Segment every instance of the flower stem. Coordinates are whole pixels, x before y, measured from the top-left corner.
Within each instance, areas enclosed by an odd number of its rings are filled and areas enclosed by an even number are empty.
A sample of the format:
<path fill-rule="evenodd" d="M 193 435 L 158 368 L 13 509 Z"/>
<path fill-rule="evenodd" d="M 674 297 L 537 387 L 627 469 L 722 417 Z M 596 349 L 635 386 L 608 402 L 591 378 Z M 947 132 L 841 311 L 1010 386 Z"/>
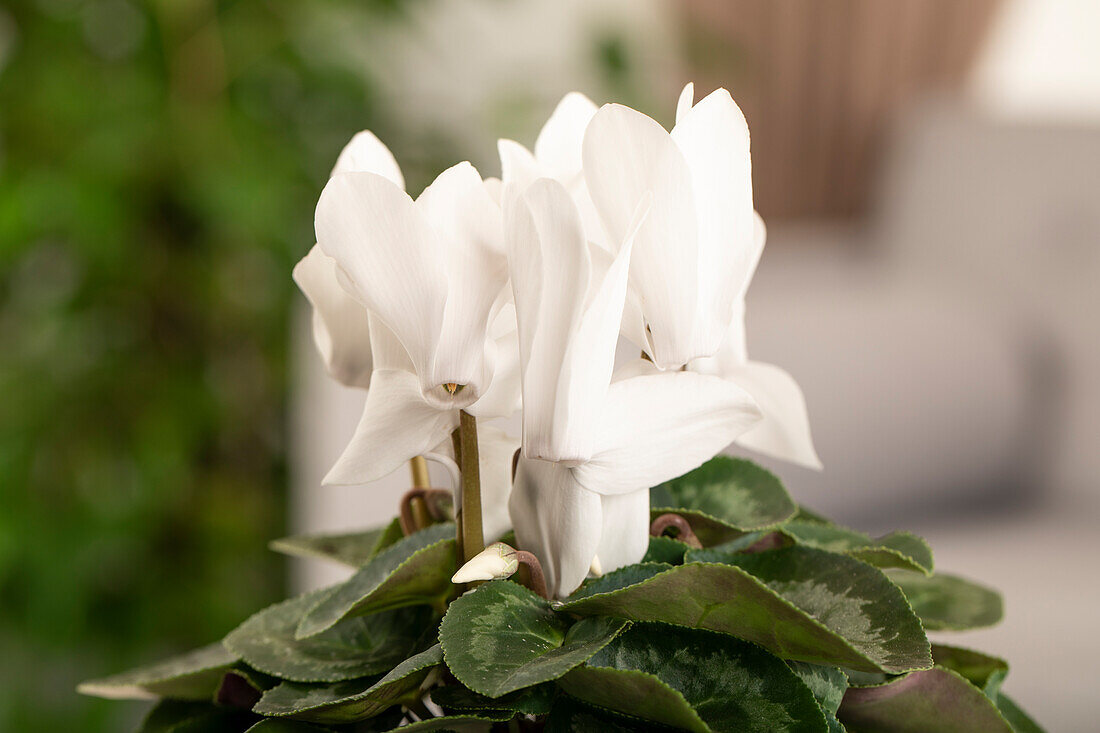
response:
<path fill-rule="evenodd" d="M 409 506 L 412 517 L 412 525 L 417 529 L 422 529 L 432 524 L 432 519 L 429 515 L 429 509 L 426 501 L 421 494 L 410 499 Z M 428 489 L 431 485 L 427 463 L 424 457 L 416 456 L 410 460 L 410 469 L 413 489 Z M 411 533 L 406 529 L 406 534 Z"/>
<path fill-rule="evenodd" d="M 462 479 L 462 493 L 461 510 L 458 517 L 458 527 L 461 563 L 468 562 L 484 549 L 478 455 L 476 418 L 462 410 L 460 416 L 458 456 Z"/>

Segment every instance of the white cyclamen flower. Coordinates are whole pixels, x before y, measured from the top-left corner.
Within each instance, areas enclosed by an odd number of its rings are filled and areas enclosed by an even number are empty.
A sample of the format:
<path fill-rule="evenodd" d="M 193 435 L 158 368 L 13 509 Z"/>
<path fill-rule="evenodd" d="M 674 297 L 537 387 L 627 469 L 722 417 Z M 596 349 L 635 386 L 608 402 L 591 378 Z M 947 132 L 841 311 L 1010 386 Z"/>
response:
<path fill-rule="evenodd" d="M 613 259 L 587 242 L 578 212 L 566 188 L 551 179 L 540 179 L 523 192 L 505 196 L 505 227 L 519 335 L 523 410 L 522 452 L 508 506 L 519 545 L 540 558 L 551 594 L 561 597 L 577 588 L 596 559 L 605 572 L 641 560 L 648 543 L 649 487 L 699 466 L 760 418 L 752 399 L 733 383 L 714 377 L 687 372 L 648 375 L 612 382 L 615 349 L 626 293 L 633 235 L 642 216 L 636 215 Z"/>
<path fill-rule="evenodd" d="M 503 248 L 499 207 L 491 198 L 478 172 L 467 162 L 446 170 L 414 201 L 387 176 L 355 170 L 335 173 L 322 193 L 316 215 L 318 247 L 335 262 L 339 283 L 366 310 L 374 367 L 363 415 L 349 446 L 326 477 L 325 484 L 361 484 L 385 475 L 412 457 L 432 451 L 457 426 L 459 409 L 481 416 L 502 416 L 514 411 L 518 393 L 515 377 L 509 378 L 509 365 L 516 362 L 511 312 L 503 308 L 507 266 Z"/>
<path fill-rule="evenodd" d="M 583 167 L 588 190 L 612 242 L 623 241 L 639 201 L 646 195 L 652 197 L 649 213 L 636 236 L 630 279 L 640 316 L 628 316 L 623 333 L 646 351 L 661 370 L 677 369 L 693 359 L 715 355 L 732 320 L 735 301 L 745 290 L 756 258 L 748 128 L 743 115 L 726 90 L 720 88 L 693 106 L 693 87 L 689 84 L 681 95 L 675 128 L 670 133 L 648 116 L 619 104 L 604 105 L 588 124 L 583 143 Z"/>
<path fill-rule="evenodd" d="M 371 356 L 367 314 L 365 308 L 339 284 L 337 263 L 316 246 L 294 267 L 294 279 L 313 307 L 312 325 L 315 344 L 331 376 L 346 386 L 365 388 L 369 385 L 373 364 Z M 342 151 L 331 174 L 356 171 L 372 172 L 383 176 L 404 189 L 404 179 L 396 160 L 387 147 L 371 131 L 362 131 L 354 136 Z"/>

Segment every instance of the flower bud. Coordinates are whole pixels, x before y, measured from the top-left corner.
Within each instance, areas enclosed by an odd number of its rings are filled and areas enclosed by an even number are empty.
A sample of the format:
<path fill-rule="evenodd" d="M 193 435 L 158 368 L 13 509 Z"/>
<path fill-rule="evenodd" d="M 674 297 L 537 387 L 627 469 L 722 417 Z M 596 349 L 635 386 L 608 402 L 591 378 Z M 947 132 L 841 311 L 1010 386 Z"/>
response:
<path fill-rule="evenodd" d="M 452 582 L 457 584 L 506 578 L 515 573 L 519 564 L 515 549 L 506 544 L 498 542 L 490 545 L 460 568 L 452 577 Z"/>

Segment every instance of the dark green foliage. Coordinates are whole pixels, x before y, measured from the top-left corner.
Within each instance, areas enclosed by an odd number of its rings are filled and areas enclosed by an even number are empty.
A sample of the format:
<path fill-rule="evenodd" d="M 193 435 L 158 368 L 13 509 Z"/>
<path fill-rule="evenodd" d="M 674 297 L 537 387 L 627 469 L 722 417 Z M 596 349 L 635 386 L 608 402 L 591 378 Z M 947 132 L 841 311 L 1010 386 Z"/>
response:
<path fill-rule="evenodd" d="M 214 730 L 284 733 L 415 731 L 493 731 L 523 729 L 554 731 L 812 731 L 816 733 L 951 731 L 1034 733 L 1040 728 L 999 689 L 1009 669 L 1003 660 L 967 649 L 929 642 L 921 623 L 962 628 L 983 622 L 1000 609 L 998 596 L 979 586 L 931 571 L 931 553 L 922 539 L 902 532 L 875 539 L 808 514 L 753 529 L 779 483 L 768 474 L 722 459 L 662 488 L 722 516 L 684 511 L 687 520 L 715 530 L 697 533 L 722 542 L 694 550 L 672 538 L 653 538 L 644 561 L 589 580 L 568 599 L 548 601 L 509 579 L 482 583 L 457 598 L 447 579 L 454 567 L 454 524 L 440 524 L 388 544 L 372 533 L 284 540 L 279 548 L 339 558 L 362 567 L 344 584 L 291 599 L 256 613 L 217 647 L 85 686 L 87 692 L 117 696 L 127 691 L 176 698 L 158 706 L 148 730 L 186 731 L 203 724 Z M 754 488 L 724 504 L 708 493 L 729 491 L 729 479 Z M 209 694 L 213 685 L 223 706 L 193 701 Z M 746 521 L 742 506 L 758 519 Z"/>

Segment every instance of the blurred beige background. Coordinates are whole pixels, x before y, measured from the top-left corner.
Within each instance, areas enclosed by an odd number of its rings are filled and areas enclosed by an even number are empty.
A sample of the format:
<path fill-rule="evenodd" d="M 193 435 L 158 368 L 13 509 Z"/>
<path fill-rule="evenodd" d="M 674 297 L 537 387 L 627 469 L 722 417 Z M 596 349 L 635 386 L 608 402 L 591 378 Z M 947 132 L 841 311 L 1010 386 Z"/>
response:
<path fill-rule="evenodd" d="M 1100 445 L 1100 20 L 1100 5 L 1092 0 L 836 0 L 514 3 L 468 0 L 418 4 L 399 33 L 390 30 L 362 60 L 385 85 L 381 92 L 401 114 L 394 149 L 417 151 L 445 135 L 488 176 L 499 173 L 492 142 L 501 135 L 529 143 L 561 94 L 576 88 L 598 100 L 626 101 L 669 124 L 679 87 L 694 78 L 699 93 L 724 84 L 744 106 L 753 132 L 757 203 L 769 224 L 769 242 L 748 300 L 749 347 L 754 357 L 786 367 L 803 385 L 824 470 L 819 474 L 765 460 L 806 504 L 866 530 L 912 529 L 932 541 L 939 567 L 989 583 L 1004 591 L 1007 613 L 1000 627 L 952 638 L 1007 657 L 1015 666 L 1005 688 L 1051 730 L 1094 730 L 1090 674 L 1100 646 L 1090 624 L 1100 593 L 1092 560 L 1100 554 Z M 391 517 L 408 478 L 401 472 L 368 487 L 325 489 L 318 484 L 355 426 L 363 396 L 328 382 L 311 348 L 304 312 L 298 323 L 293 516 L 300 532 L 376 525 Z M 304 562 L 295 567 L 295 584 L 308 587 L 335 579 L 332 568 Z"/>

